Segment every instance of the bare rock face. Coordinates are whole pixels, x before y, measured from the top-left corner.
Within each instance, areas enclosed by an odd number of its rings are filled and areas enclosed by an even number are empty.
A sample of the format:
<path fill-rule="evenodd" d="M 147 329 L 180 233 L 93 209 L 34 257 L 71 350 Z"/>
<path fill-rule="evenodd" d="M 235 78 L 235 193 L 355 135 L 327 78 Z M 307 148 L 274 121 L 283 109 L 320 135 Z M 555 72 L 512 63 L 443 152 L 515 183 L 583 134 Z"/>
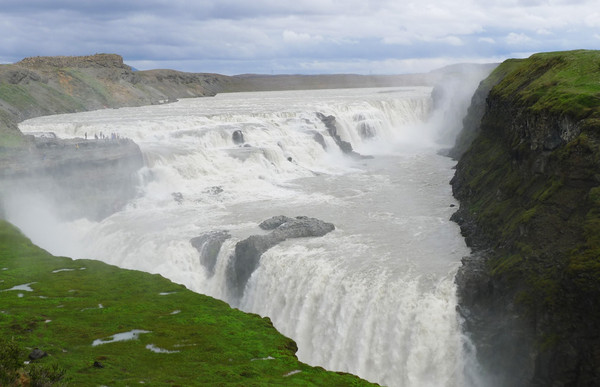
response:
<path fill-rule="evenodd" d="M 259 224 L 259 227 L 264 230 L 271 230 L 275 229 L 284 223 L 288 222 L 289 221 L 294 219 L 283 215 L 278 215 L 280 216 L 275 216 L 264 221 Z"/>
<path fill-rule="evenodd" d="M 45 66 L 61 68 L 71 67 L 80 68 L 98 67 L 121 68 L 131 70 L 131 67 L 124 64 L 122 56 L 115 54 L 94 54 L 96 55 L 82 56 L 42 56 L 25 58 L 16 64 L 27 67 L 43 67 Z"/>
<path fill-rule="evenodd" d="M 233 290 L 234 294 L 239 297 L 242 295 L 247 282 L 251 275 L 258 266 L 262 254 L 272 247 L 290 238 L 313 237 L 320 237 L 334 230 L 334 225 L 315 218 L 310 218 L 302 216 L 292 218 L 280 215 L 266 220 L 259 225 L 264 230 L 272 230 L 269 234 L 263 235 L 253 235 L 237 243 L 234 254 L 231 258 L 228 277 L 229 288 Z"/>
<path fill-rule="evenodd" d="M 329 134 L 333 139 L 343 153 L 356 159 L 368 159 L 373 157 L 371 156 L 364 156 L 353 150 L 351 143 L 343 140 L 340 136 L 337 131 L 336 118 L 331 115 L 326 117 L 323 113 L 317 112 L 316 115 L 326 127 Z M 320 142 L 319 139 L 315 138 L 316 142 Z"/>
<path fill-rule="evenodd" d="M 231 237 L 228 231 L 222 230 L 218 230 L 214 231 L 208 232 L 191 239 L 190 242 L 194 248 L 196 248 L 200 254 L 200 262 L 209 272 L 211 276 L 214 274 L 214 270 L 218 256 L 222 246 L 223 242 Z"/>
<path fill-rule="evenodd" d="M 357 153 L 353 151 L 352 145 L 349 142 L 342 140 L 338 133 L 337 134 L 336 120 L 334 116 L 326 116 L 318 111 L 317 116 L 323 123 L 326 127 L 330 135 L 342 151 L 343 153 L 351 155 Z"/>

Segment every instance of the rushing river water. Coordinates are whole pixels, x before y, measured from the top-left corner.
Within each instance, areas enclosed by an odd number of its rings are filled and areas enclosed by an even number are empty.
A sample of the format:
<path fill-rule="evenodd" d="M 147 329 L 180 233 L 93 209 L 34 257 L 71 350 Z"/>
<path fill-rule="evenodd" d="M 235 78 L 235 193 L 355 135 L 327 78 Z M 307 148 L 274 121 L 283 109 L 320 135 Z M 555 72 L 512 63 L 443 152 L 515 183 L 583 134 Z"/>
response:
<path fill-rule="evenodd" d="M 477 382 L 466 344 L 460 331 L 453 278 L 461 257 L 469 253 L 456 225 L 449 221 L 455 203 L 448 183 L 452 175 L 453 160 L 438 155 L 440 138 L 447 138 L 432 109 L 431 88 L 405 88 L 273 92 L 221 94 L 213 98 L 191 99 L 161 106 L 115 109 L 38 118 L 21 123 L 21 131 L 51 131 L 64 138 L 115 134 L 135 140 L 143 150 L 146 166 L 140 173 L 139 197 L 123 210 L 97 223 L 82 219 L 64 223 L 47 216 L 31 225 L 19 210 L 8 211 L 8 218 L 49 252 L 80 258 L 92 258 L 125 267 L 161 274 L 195 291 L 220 298 L 243 310 L 271 317 L 278 330 L 297 341 L 299 359 L 332 370 L 351 372 L 374 382 L 392 386 L 462 386 Z M 280 213 L 289 216 L 305 215 L 333 223 L 337 229 L 323 237 L 288 240 L 266 251 L 239 298 L 226 286 L 227 266 L 236 242 L 250 235 L 263 233 L 256 224 Z M 213 270 L 204 266 L 189 239 L 214 230 L 226 230 L 233 236 L 223 243 Z M 362 154 L 375 156 L 371 160 L 344 156 L 315 112 L 336 116 L 339 135 Z M 240 129 L 248 146 L 236 145 L 231 136 Z M 320 145 L 317 133 L 321 135 L 325 143 Z"/>

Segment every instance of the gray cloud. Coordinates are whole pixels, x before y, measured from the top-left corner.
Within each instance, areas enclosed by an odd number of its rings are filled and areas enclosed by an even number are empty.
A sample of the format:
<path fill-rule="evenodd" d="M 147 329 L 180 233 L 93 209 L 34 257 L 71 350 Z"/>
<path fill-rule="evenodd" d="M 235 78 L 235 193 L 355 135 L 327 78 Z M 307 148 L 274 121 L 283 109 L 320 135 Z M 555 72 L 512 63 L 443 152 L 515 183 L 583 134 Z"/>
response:
<path fill-rule="evenodd" d="M 492 61 L 539 51 L 599 47 L 600 16 L 594 0 L 456 0 L 452 2 L 433 0 L 401 2 L 394 0 L 298 0 L 291 2 L 276 0 L 216 0 L 212 1 L 162 0 L 94 0 L 2 0 L 0 49 L 0 60 L 12 62 L 26 56 L 43 55 L 80 55 L 101 52 L 115 52 L 123 55 L 126 61 L 140 68 L 166 67 L 189 71 L 207 71 L 225 73 L 256 72 L 292 72 L 296 73 L 337 72 L 383 73 L 428 70 L 436 66 L 453 62 L 474 61 Z"/>

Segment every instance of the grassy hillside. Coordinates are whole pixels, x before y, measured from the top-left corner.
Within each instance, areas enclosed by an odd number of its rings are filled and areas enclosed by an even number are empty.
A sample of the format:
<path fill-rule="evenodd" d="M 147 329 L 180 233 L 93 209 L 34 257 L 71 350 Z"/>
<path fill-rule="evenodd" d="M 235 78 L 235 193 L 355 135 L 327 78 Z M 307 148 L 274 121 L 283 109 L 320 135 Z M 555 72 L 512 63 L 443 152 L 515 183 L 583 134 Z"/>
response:
<path fill-rule="evenodd" d="M 137 385 L 141 383 L 152 386 L 193 385 L 290 385 L 361 386 L 370 384 L 351 375 L 334 373 L 300 363 L 295 356 L 296 344 L 276 331 L 268 319 L 234 310 L 223 302 L 192 292 L 157 275 L 121 269 L 96 261 L 55 257 L 35 246 L 15 228 L 0 220 L 0 336 L 8 340 L 12 339 L 22 349 L 21 360 L 35 347 L 47 352 L 48 356 L 36 361 L 51 368 L 52 363 L 65 369 L 68 385 Z M 112 335 L 142 329 L 135 340 L 108 342 Z M 96 340 L 104 342 L 93 346 Z"/>

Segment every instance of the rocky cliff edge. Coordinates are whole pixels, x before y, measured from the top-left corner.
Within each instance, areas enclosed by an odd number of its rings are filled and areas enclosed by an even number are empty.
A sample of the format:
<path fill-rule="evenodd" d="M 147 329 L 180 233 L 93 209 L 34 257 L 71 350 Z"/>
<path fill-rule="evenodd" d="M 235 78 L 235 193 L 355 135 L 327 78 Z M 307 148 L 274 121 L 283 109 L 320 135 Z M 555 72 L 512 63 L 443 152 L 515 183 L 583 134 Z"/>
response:
<path fill-rule="evenodd" d="M 460 157 L 452 183 L 454 195 L 461 201 L 460 210 L 453 216 L 474 252 L 473 256 L 465 258 L 457 276 L 461 312 L 465 328 L 475 343 L 481 363 L 493 385 L 587 386 L 600 384 L 600 206 L 600 51 L 578 51 L 537 54 L 523 60 L 510 60 L 503 63 L 480 86 L 465 122 L 465 129 L 457 144 L 455 156 Z"/>

